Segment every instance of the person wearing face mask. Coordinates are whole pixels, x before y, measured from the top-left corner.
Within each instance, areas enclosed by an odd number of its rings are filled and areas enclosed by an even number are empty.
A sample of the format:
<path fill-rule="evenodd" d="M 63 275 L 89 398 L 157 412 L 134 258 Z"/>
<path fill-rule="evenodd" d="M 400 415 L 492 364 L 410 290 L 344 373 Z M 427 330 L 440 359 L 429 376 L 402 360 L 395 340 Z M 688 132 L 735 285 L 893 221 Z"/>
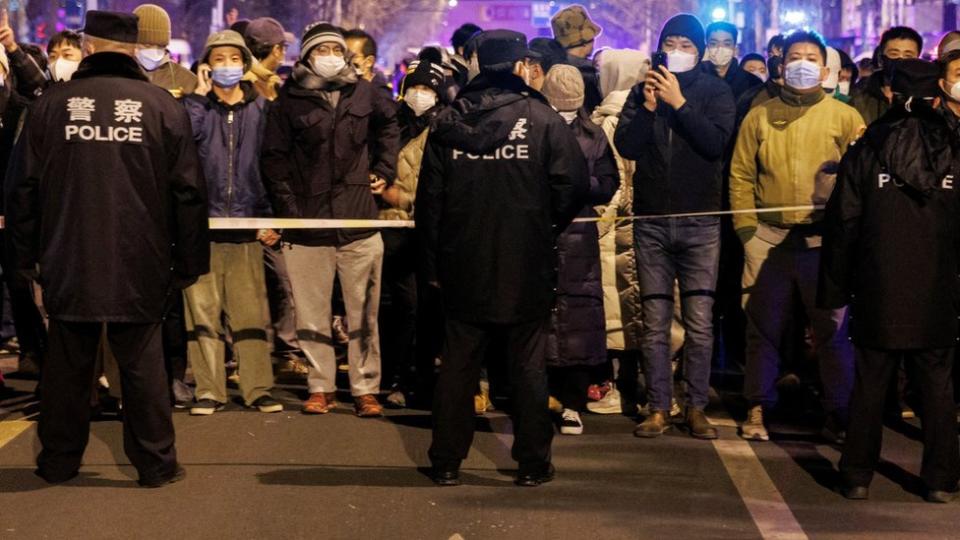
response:
<path fill-rule="evenodd" d="M 394 94 L 389 82 L 382 72 L 376 67 L 378 48 L 376 40 L 368 33 L 360 29 L 355 29 L 344 32 L 344 38 L 351 56 L 351 63 L 356 70 L 359 77 L 373 84 L 376 89 L 389 101 L 393 101 Z"/>
<path fill-rule="evenodd" d="M 870 482 L 880 461 L 885 397 L 900 363 L 907 362 L 921 405 L 923 456 L 920 473 L 927 502 L 949 503 L 960 490 L 960 458 L 952 375 L 960 315 L 956 300 L 960 287 L 960 201 L 954 179 L 960 172 L 960 137 L 938 110 L 943 95 L 956 96 L 956 65 L 951 75 L 949 55 L 941 65 L 917 59 L 902 60 L 892 78 L 893 103 L 889 112 L 873 125 L 841 161 L 835 189 L 825 209 L 819 304 L 832 309 L 850 303 L 852 340 L 857 348 L 856 375 L 848 436 L 839 465 L 842 494 L 851 499 L 868 499 Z"/>
<path fill-rule="evenodd" d="M 414 362 L 414 341 L 419 348 L 434 350 L 429 356 L 430 362 L 439 355 L 439 349 L 430 346 L 430 337 L 418 331 L 418 301 L 421 296 L 432 306 L 427 290 L 419 292 L 416 271 L 416 235 L 413 229 L 384 229 L 381 233 L 384 243 L 383 284 L 380 316 L 381 346 L 383 353 L 383 378 L 391 392 L 386 401 L 389 406 L 400 408 L 407 406 L 409 397 L 421 404 L 428 404 L 427 397 L 431 393 L 426 382 L 432 379 L 433 366 Z M 384 190 L 379 218 L 383 220 L 413 220 L 419 173 L 427 138 L 433 121 L 441 110 L 440 93 L 444 90 L 446 77 L 443 66 L 423 59 L 411 63 L 401 85 L 403 96 L 397 115 L 400 128 L 400 146 L 396 178 L 392 185 Z M 424 313 L 424 324 L 436 318 L 434 314 Z M 442 332 L 434 324 L 428 332 L 434 334 Z M 417 350 L 418 359 L 422 351 Z"/>
<path fill-rule="evenodd" d="M 583 433 L 581 414 L 586 410 L 588 389 L 592 370 L 607 362 L 606 336 L 603 288 L 601 279 L 599 235 L 597 223 L 573 223 L 557 238 L 558 260 L 558 276 L 557 299 L 551 319 L 550 333 L 547 345 L 547 366 L 551 395 L 557 398 L 563 406 L 559 424 L 560 434 L 579 435 Z M 567 65 L 556 65 L 547 72 L 542 89 L 543 94 L 572 130 L 587 161 L 590 189 L 579 217 L 598 217 L 594 207 L 607 205 L 619 187 L 619 174 L 610 144 L 605 133 L 583 113 L 584 87 L 583 79 L 577 68 Z"/>
<path fill-rule="evenodd" d="M 505 353 L 499 361 L 505 362 L 511 379 L 514 429 L 513 458 L 520 463 L 516 484 L 530 488 L 552 480 L 551 445 L 554 430 L 549 411 L 545 358 L 550 315 L 555 302 L 557 256 L 554 240 L 583 208 L 589 186 L 588 168 L 573 132 L 544 98 L 523 82 L 528 77 L 527 58 L 534 57 L 523 34 L 507 30 L 485 31 L 478 43 L 479 75 L 461 92 L 456 102 L 440 113 L 429 136 L 420 173 L 415 220 L 421 248 L 422 279 L 442 295 L 446 343 L 434 394 L 433 435 L 429 453 L 434 483 L 445 486 L 460 485 L 460 463 L 468 456 L 474 429 L 474 398 L 485 353 L 494 342 L 505 342 Z"/>
<path fill-rule="evenodd" d="M 763 85 L 757 78 L 746 72 L 736 58 L 737 52 L 737 41 L 739 33 L 737 27 L 731 23 L 722 21 L 710 23 L 705 30 L 707 47 L 702 65 L 709 72 L 713 72 L 729 85 L 736 101 L 751 88 Z"/>
<path fill-rule="evenodd" d="M 211 270 L 183 292 L 188 332 L 193 336 L 188 343 L 188 360 L 196 380 L 196 401 L 190 407 L 191 415 L 210 415 L 224 407 L 228 401 L 226 386 L 222 320 L 226 320 L 234 339 L 233 348 L 241 363 L 240 389 L 245 405 L 263 412 L 281 412 L 283 406 L 270 396 L 273 376 L 266 330 L 266 295 L 262 244 L 268 246 L 279 243 L 279 235 L 273 230 L 255 231 L 212 231 L 210 236 Z M 228 30 L 210 35 L 199 68 L 199 82 L 195 93 L 184 98 L 206 178 L 210 217 L 267 217 L 272 213 L 260 175 L 259 155 L 265 118 L 266 99 L 258 95 L 251 83 L 241 80 L 253 60 L 241 34 Z"/>
<path fill-rule="evenodd" d="M 851 97 L 850 105 L 857 109 L 866 122 L 867 127 L 884 115 L 889 110 L 892 99 L 892 92 L 890 88 L 890 82 L 895 71 L 897 62 L 902 59 L 919 58 L 923 48 L 923 39 L 917 31 L 908 27 L 899 26 L 891 28 L 883 33 L 877 50 L 879 71 L 872 74 L 860 87 L 855 89 Z"/>
<path fill-rule="evenodd" d="M 616 147 L 623 157 L 637 162 L 633 180 L 633 208 L 635 215 L 659 215 L 679 213 L 720 211 L 723 162 L 734 125 L 734 101 L 729 85 L 697 67 L 705 50 L 704 30 L 699 20 L 691 14 L 679 14 L 667 21 L 660 34 L 658 50 L 667 56 L 667 65 L 648 71 L 645 81 L 634 88 L 626 102 L 614 139 Z M 720 219 L 712 216 L 652 219 L 634 222 L 634 238 L 641 291 L 644 327 L 642 345 L 651 414 L 633 430 L 636 437 L 655 438 L 668 430 L 673 391 L 670 339 L 674 308 L 674 284 L 679 281 L 682 313 L 686 332 L 684 377 L 687 387 L 685 424 L 692 436 L 703 439 L 717 438 L 717 430 L 710 425 L 703 411 L 708 402 L 710 369 L 713 353 L 713 308 L 720 248 Z"/>
<path fill-rule="evenodd" d="M 134 9 L 133 13 L 139 17 L 139 32 L 136 58 L 152 83 L 169 91 L 175 98 L 180 99 L 187 95 L 194 93 L 198 82 L 197 77 L 188 69 L 172 61 L 166 49 L 171 41 L 171 22 L 168 14 L 162 7 L 152 4 L 143 4 Z"/>
<path fill-rule="evenodd" d="M 766 83 L 769 78 L 769 75 L 765 58 L 761 55 L 756 53 L 751 53 L 744 56 L 741 60 L 741 68 L 746 72 L 758 78 L 761 82 Z"/>
<path fill-rule="evenodd" d="M 842 59 L 840 51 L 832 47 L 827 47 L 827 66 L 829 73 L 821 84 L 825 92 L 833 98 L 845 103 L 849 103 L 850 97 L 846 94 L 841 93 L 840 84 L 840 80 L 843 69 Z M 849 83 L 846 88 L 849 90 Z"/>
<path fill-rule="evenodd" d="M 262 172 L 277 217 L 312 219 L 377 219 L 378 197 L 395 178 L 400 139 L 395 107 L 372 84 L 358 77 L 349 57 L 341 29 L 328 23 L 318 22 L 307 27 L 302 38 L 300 59 L 269 112 L 261 157 Z M 379 231 L 367 229 L 314 229 L 287 231 L 284 252 L 294 294 L 299 343 L 311 366 L 308 381 L 310 396 L 301 409 L 305 414 L 326 414 L 336 407 L 336 364 L 331 333 L 332 292 L 335 276 L 340 278 L 349 331 L 348 353 L 350 390 L 358 417 L 379 417 L 383 410 L 376 397 L 380 389 L 380 352 L 378 323 L 383 245 Z"/>
<path fill-rule="evenodd" d="M 838 50 L 841 62 L 841 66 L 837 89 L 837 93 L 841 96 L 849 98 L 859 78 L 859 69 L 856 64 L 848 54 L 842 50 Z M 844 103 L 850 103 L 847 99 Z"/>
<path fill-rule="evenodd" d="M 81 35 L 69 29 L 54 35 L 47 44 L 48 66 L 51 81 L 55 83 L 69 81 L 77 69 L 82 59 L 81 40 Z"/>
<path fill-rule="evenodd" d="M 825 95 L 821 84 L 828 77 L 826 44 L 816 32 L 795 32 L 786 38 L 783 72 L 785 83 L 779 96 L 752 109 L 741 124 L 731 164 L 729 193 L 731 209 L 740 212 L 732 217 L 735 230 L 745 248 L 742 303 L 747 319 L 744 393 L 750 404 L 748 417 L 741 427 L 742 438 L 758 441 L 770 440 L 763 417 L 777 402 L 776 386 L 781 362 L 780 348 L 789 316 L 799 306 L 803 306 L 812 327 L 823 387 L 823 407 L 828 416 L 823 435 L 833 442 L 841 440 L 846 426 L 850 393 L 853 381 L 853 352 L 847 337 L 846 308 L 822 309 L 816 307 L 817 271 L 821 253 L 822 213 L 811 209 L 774 213 L 751 213 L 755 209 L 824 204 L 832 191 L 837 165 L 850 144 L 860 136 L 865 125 L 857 110 Z"/>

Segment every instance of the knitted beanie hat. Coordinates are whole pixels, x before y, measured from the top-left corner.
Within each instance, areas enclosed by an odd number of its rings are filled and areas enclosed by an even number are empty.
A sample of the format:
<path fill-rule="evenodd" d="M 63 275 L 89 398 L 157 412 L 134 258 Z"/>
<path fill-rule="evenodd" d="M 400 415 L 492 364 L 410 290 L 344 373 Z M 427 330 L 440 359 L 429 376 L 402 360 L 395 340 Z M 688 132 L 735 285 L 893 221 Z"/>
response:
<path fill-rule="evenodd" d="M 305 61 L 309 59 L 311 50 L 322 43 L 333 42 L 339 44 L 346 51 L 347 49 L 342 30 L 338 27 L 326 22 L 319 22 L 306 26 L 302 39 L 300 56 L 301 60 Z"/>
<path fill-rule="evenodd" d="M 152 4 L 143 4 L 134 9 L 133 13 L 139 18 L 138 27 L 138 44 L 157 45 L 165 47 L 169 45 L 171 38 L 171 23 L 169 15 L 162 7 Z"/>
<path fill-rule="evenodd" d="M 575 66 L 560 64 L 552 67 L 546 75 L 541 92 L 547 99 L 551 106 L 561 112 L 575 111 L 581 108 L 584 102 L 585 88 L 582 74 Z"/>

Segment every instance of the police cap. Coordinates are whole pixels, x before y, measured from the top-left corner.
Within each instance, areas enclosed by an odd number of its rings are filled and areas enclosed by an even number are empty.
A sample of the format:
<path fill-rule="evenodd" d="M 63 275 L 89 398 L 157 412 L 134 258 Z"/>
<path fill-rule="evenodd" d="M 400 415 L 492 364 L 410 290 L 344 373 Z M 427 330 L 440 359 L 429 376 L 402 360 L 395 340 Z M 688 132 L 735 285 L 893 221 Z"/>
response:
<path fill-rule="evenodd" d="M 86 13 L 85 25 L 82 31 L 85 35 L 116 42 L 136 44 L 138 36 L 138 17 L 134 14 L 93 10 Z"/>

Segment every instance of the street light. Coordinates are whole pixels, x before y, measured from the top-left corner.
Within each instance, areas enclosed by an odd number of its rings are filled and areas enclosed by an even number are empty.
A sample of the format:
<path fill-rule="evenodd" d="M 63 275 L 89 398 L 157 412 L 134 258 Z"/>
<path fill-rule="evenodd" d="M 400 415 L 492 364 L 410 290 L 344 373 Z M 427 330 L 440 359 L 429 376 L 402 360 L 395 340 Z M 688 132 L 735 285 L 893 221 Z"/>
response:
<path fill-rule="evenodd" d="M 711 17 L 713 21 L 721 21 L 726 19 L 727 13 L 726 9 L 722 7 L 718 6 L 713 9 L 711 13 Z"/>

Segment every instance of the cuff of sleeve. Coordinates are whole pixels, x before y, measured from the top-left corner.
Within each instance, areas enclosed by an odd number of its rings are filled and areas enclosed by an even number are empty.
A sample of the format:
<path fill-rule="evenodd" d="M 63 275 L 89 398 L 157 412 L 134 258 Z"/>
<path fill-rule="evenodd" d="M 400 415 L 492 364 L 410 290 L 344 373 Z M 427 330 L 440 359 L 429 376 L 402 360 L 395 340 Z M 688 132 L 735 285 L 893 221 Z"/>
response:
<path fill-rule="evenodd" d="M 746 244 L 749 240 L 753 238 L 756 232 L 757 228 L 755 227 L 744 227 L 736 230 L 736 233 L 742 244 Z"/>

